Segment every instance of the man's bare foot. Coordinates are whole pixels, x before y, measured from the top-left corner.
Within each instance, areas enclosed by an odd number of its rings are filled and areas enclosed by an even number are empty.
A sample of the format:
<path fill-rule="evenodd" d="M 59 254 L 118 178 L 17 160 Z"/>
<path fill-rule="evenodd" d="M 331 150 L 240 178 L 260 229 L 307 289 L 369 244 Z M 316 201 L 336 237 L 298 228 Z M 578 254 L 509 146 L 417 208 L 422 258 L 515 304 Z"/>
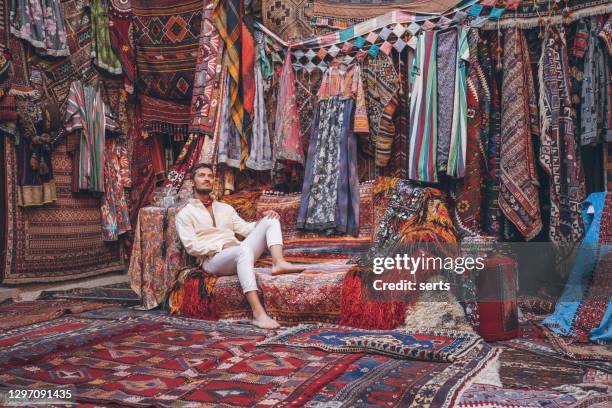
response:
<path fill-rule="evenodd" d="M 291 273 L 298 273 L 303 271 L 306 267 L 306 265 L 300 265 L 292 264 L 286 261 L 282 261 L 274 264 L 273 263 L 271 275 L 277 275 Z"/>
<path fill-rule="evenodd" d="M 267 314 L 263 313 L 263 314 L 257 317 L 256 317 L 252 320 L 252 324 L 260 328 L 265 329 L 276 329 L 280 327 L 280 324 L 276 321 L 268 316 Z"/>

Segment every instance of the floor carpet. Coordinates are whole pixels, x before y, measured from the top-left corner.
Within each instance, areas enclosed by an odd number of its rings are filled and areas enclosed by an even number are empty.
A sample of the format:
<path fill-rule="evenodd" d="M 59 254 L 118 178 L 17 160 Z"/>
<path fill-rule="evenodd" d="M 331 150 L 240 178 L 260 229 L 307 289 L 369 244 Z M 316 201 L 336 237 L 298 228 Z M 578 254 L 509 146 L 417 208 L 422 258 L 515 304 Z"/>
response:
<path fill-rule="evenodd" d="M 257 347 L 258 343 L 273 334 L 249 325 L 198 320 L 168 315 L 160 311 L 151 312 L 110 306 L 0 332 L 0 393 L 12 388 L 54 388 L 69 385 L 79 405 L 112 406 L 236 406 L 365 407 L 380 406 L 401 407 L 410 406 L 443 408 L 484 406 L 507 407 L 506 401 L 518 406 L 568 407 L 605 402 L 607 390 L 612 389 L 612 375 L 589 368 L 578 385 L 576 373 L 555 361 L 539 360 L 551 370 L 563 369 L 564 387 L 551 387 L 559 383 L 550 376 L 532 385 L 546 387 L 532 391 L 500 385 L 471 384 L 473 380 L 493 366 L 501 350 L 481 343 L 453 363 L 395 359 L 389 356 L 360 353 L 351 354 L 276 345 Z M 519 363 L 528 368 L 535 368 L 524 355 L 514 355 L 506 366 L 511 368 Z M 518 378 L 517 374 L 502 371 L 502 379 Z M 534 381 L 535 373 L 524 378 L 522 386 Z"/>
<path fill-rule="evenodd" d="M 58 318 L 66 314 L 75 313 L 104 308 L 113 306 L 107 303 L 93 302 L 78 300 L 36 300 L 27 302 L 7 303 L 0 305 L 0 330 L 9 330 L 18 327 L 46 321 Z"/>
<path fill-rule="evenodd" d="M 48 291 L 43 293 L 42 298 L 49 299 L 67 299 L 84 300 L 100 302 L 111 302 L 128 306 L 136 305 L 140 305 L 140 300 L 137 294 L 133 291 L 128 282 L 107 285 L 91 288 L 77 288 L 64 291 Z"/>

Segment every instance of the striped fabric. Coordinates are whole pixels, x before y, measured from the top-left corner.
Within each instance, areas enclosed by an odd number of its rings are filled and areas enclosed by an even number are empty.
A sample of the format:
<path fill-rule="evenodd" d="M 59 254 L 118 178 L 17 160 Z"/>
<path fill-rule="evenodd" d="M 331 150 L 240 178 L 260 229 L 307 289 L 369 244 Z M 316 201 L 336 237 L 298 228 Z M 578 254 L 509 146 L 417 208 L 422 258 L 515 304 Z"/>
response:
<path fill-rule="evenodd" d="M 438 182 L 436 167 L 437 133 L 437 77 L 436 62 L 437 36 L 433 31 L 422 32 L 411 40 L 409 44 L 415 51 L 415 56 L 412 68 L 411 79 L 412 92 L 410 96 L 410 127 L 409 178 L 415 180 L 426 182 Z"/>
<path fill-rule="evenodd" d="M 77 183 L 79 189 L 100 192 L 104 192 L 104 167 L 105 129 L 116 130 L 118 125 L 109 115 L 110 111 L 103 101 L 99 89 L 89 86 L 85 86 L 79 81 L 73 81 L 70 87 L 65 117 L 65 128 L 67 132 L 81 130 L 78 182 Z"/>
<path fill-rule="evenodd" d="M 450 176 L 460 178 L 465 176 L 466 161 L 467 131 L 467 108 L 466 85 L 466 63 L 469 59 L 470 49 L 468 45 L 467 27 L 464 27 L 459 33 L 458 42 L 454 92 L 453 114 L 447 173 Z"/>
<path fill-rule="evenodd" d="M 241 139 L 241 167 L 248 160 L 248 134 L 251 123 L 251 118 L 249 112 L 245 106 L 249 92 L 245 92 L 243 80 L 242 57 L 243 57 L 242 42 L 243 33 L 245 29 L 242 22 L 243 14 L 243 4 L 242 0 L 216 0 L 213 13 L 213 17 L 219 33 L 225 44 L 226 50 L 226 61 L 230 82 L 230 90 L 229 95 L 231 103 L 231 116 Z"/>

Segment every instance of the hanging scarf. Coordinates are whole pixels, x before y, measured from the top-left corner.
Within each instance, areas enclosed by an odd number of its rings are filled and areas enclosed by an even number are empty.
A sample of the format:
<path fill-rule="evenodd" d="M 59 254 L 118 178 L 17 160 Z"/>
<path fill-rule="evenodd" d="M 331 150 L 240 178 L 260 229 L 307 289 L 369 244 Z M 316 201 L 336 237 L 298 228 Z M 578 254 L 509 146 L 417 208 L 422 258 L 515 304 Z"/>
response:
<path fill-rule="evenodd" d="M 464 27 L 459 33 L 456 60 L 455 84 L 454 89 L 453 108 L 450 143 L 446 173 L 450 176 L 459 178 L 464 177 L 466 170 L 467 118 L 466 83 L 466 61 L 470 58 L 467 35 L 467 28 Z M 479 103 L 476 99 L 475 103 Z"/>
<path fill-rule="evenodd" d="M 265 101 L 264 80 L 261 67 L 261 53 L 258 51 L 263 48 L 263 34 L 260 32 L 256 32 L 258 53 L 255 63 L 254 69 L 255 81 L 255 98 L 253 128 L 253 134 L 252 138 L 249 158 L 246 163 L 247 167 L 252 169 L 261 171 L 266 170 L 271 170 L 273 167 L 272 153 Z"/>
<path fill-rule="evenodd" d="M 585 183 L 575 131 L 575 115 L 571 104 L 569 67 L 564 32 L 549 27 L 543 42 L 538 74 L 540 87 L 541 133 L 540 163 L 550 178 L 550 194 L 551 208 L 549 236 L 551 241 L 555 243 L 580 241 L 583 235 L 580 203 L 585 199 Z"/>
<path fill-rule="evenodd" d="M 533 125 L 536 119 L 535 91 L 530 64 L 529 52 L 524 34 L 519 28 L 507 29 L 504 35 L 505 42 L 503 60 L 502 102 L 500 161 L 500 188 L 499 205 L 507 219 L 513 223 L 526 240 L 530 240 L 538 234 L 542 227 L 542 223 L 538 193 L 538 185 L 532 141 Z"/>
<path fill-rule="evenodd" d="M 278 101 L 276 109 L 274 145 L 274 161 L 289 161 L 304 164 L 304 156 L 300 131 L 300 124 L 295 92 L 295 76 L 291 61 L 291 53 L 288 49 L 283 66 L 279 84 L 278 97 Z"/>
<path fill-rule="evenodd" d="M 254 41 L 251 33 L 243 21 L 243 0 L 216 0 L 213 13 L 213 18 L 220 35 L 225 44 L 226 52 L 226 60 L 230 82 L 230 90 L 229 95 L 232 120 L 240 136 L 241 148 L 240 166 L 243 167 L 248 157 L 248 140 L 251 129 L 255 90 L 253 74 L 254 54 Z"/>
<path fill-rule="evenodd" d="M 437 37 L 435 33 L 431 31 L 421 33 L 410 41 L 408 45 L 416 51 L 411 73 L 410 122 L 409 179 L 427 182 L 438 182 L 438 177 L 436 168 L 437 136 L 437 78 L 436 61 Z"/>

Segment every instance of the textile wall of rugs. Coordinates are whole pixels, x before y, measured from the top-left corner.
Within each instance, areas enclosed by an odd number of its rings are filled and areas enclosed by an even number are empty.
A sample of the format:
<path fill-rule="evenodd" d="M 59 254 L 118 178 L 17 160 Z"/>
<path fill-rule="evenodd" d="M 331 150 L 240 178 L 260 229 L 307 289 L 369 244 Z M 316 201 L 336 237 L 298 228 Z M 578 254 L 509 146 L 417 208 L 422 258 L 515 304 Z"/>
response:
<path fill-rule="evenodd" d="M 576 242 L 585 235 L 579 206 L 589 193 L 610 188 L 611 93 L 612 7 L 608 1 L 455 1 L 333 0 L 227 1 L 197 0 L 0 0 L 3 13 L 0 29 L 0 135 L 4 156 L 2 202 L 3 283 L 15 284 L 70 279 L 123 269 L 129 254 L 139 208 L 174 200 L 194 163 L 205 162 L 214 166 L 219 196 L 246 189 L 263 189 L 302 194 L 295 221 L 301 230 L 339 235 L 359 235 L 359 183 L 381 176 L 397 176 L 415 185 L 436 187 L 447 195 L 453 220 L 460 236 L 491 236 L 498 240 Z"/>

